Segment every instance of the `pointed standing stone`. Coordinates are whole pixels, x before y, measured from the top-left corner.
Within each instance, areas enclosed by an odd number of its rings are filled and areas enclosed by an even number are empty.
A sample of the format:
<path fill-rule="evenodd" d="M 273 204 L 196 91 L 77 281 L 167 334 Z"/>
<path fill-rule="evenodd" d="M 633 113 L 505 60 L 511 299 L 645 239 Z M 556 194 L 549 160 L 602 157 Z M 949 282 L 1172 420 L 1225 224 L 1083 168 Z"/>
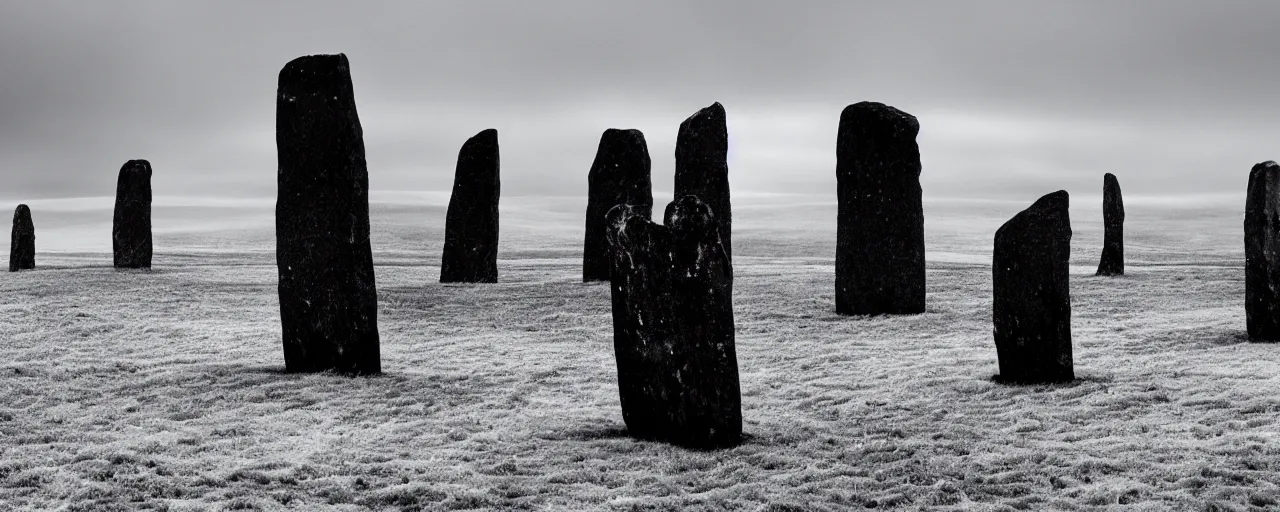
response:
<path fill-rule="evenodd" d="M 845 107 L 841 115 L 837 141 L 838 218 L 836 268 L 836 313 L 849 315 L 916 314 L 925 312 L 925 256 L 920 154 L 916 140 L 920 125 L 914 116 L 880 103 L 863 102 Z"/>
<path fill-rule="evenodd" d="M 697 449 L 734 446 L 741 441 L 741 403 L 735 345 L 729 261 L 718 236 L 716 220 L 710 207 L 693 196 L 684 196 L 667 206 L 664 225 L 654 224 L 642 206 L 618 205 L 607 214 L 608 236 L 612 262 L 611 289 L 615 352 L 623 417 L 629 432 L 638 438 L 659 440 Z"/>
<path fill-rule="evenodd" d="M 727 130 L 725 109 L 717 102 L 691 116 L 680 124 L 676 143 L 675 160 L 674 198 L 693 194 L 708 205 L 714 213 L 720 237 L 726 255 L 732 262 L 732 214 L 727 162 Z"/>
<path fill-rule="evenodd" d="M 131 160 L 126 162 L 119 172 L 113 222 L 113 256 L 115 268 L 150 268 L 152 261 L 152 246 L 151 213 L 152 193 L 151 186 L 152 168 L 147 160 Z"/>
<path fill-rule="evenodd" d="M 12 226 L 11 237 L 11 248 L 9 270 L 13 272 L 35 268 L 35 232 L 30 210 L 28 206 L 20 203 L 15 210 Z"/>
<path fill-rule="evenodd" d="M 1250 339 L 1261 341 L 1280 341 L 1280 165 L 1273 161 L 1266 161 L 1253 166 L 1249 177 L 1244 220 L 1246 270 L 1245 286 L 1247 331 Z"/>
<path fill-rule="evenodd" d="M 1125 218 L 1125 214 L 1121 190 L 1115 175 L 1108 173 L 1104 177 L 1104 185 L 1103 206 L 1105 232 L 1104 237 L 1104 246 L 1096 276 L 1104 276 L 1124 275 L 1124 257 L 1123 226 Z"/>
<path fill-rule="evenodd" d="M 1038 383 L 1064 382 L 1074 379 L 1070 323 L 1071 317 L 1068 264 L 1072 231 L 1069 218 L 1069 197 L 1066 191 L 1058 191 L 1045 196 L 1004 224 L 996 233 L 993 260 L 993 306 L 994 336 L 998 354 L 1001 380 L 1007 382 Z"/>
<path fill-rule="evenodd" d="M 608 129 L 602 135 L 596 156 L 588 176 L 588 201 L 586 213 L 586 229 L 584 238 L 583 281 L 608 281 L 610 274 L 609 249 L 606 238 L 606 215 L 615 205 L 634 205 L 638 214 L 651 217 L 653 201 L 651 188 L 651 161 L 644 136 L 639 130 Z"/>
<path fill-rule="evenodd" d="M 500 164 L 497 130 L 487 129 L 467 140 L 460 150 L 452 193 L 446 216 L 445 241 L 441 266 L 440 283 L 496 283 L 498 278 L 496 261 L 497 257 L 499 228 Z"/>
<path fill-rule="evenodd" d="M 355 102 L 348 60 L 344 54 L 303 56 L 286 64 L 278 76 L 276 135 L 278 155 L 278 195 L 276 209 L 277 260 L 284 356 L 287 372 L 334 371 L 351 374 L 380 374 L 380 355 L 375 278 L 371 254 L 367 172 L 363 136 Z"/>

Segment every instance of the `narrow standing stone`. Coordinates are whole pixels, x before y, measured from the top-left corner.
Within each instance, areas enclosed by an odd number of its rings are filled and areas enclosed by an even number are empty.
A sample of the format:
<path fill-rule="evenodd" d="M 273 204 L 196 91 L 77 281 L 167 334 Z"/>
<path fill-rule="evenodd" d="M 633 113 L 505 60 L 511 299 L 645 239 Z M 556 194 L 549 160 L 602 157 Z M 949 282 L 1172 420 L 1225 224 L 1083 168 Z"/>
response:
<path fill-rule="evenodd" d="M 375 279 L 370 242 L 367 171 L 361 123 L 358 118 L 348 60 L 344 54 L 304 56 L 291 61 L 280 71 L 277 98 L 276 137 L 278 153 L 278 195 L 276 209 L 277 260 L 284 356 L 287 372 L 315 372 L 331 370 L 351 374 L 380 374 L 380 356 Z"/>
<path fill-rule="evenodd" d="M 152 249 L 151 211 L 152 195 L 151 185 L 152 169 L 148 160 L 130 160 L 124 164 L 119 172 L 113 222 L 113 256 L 115 268 L 150 268 L 152 263 Z"/>
<path fill-rule="evenodd" d="M 732 214 L 727 162 L 727 129 L 725 109 L 717 102 L 694 114 L 681 123 L 678 133 L 675 152 L 674 198 L 689 195 L 696 196 L 711 208 L 717 221 L 717 229 L 726 255 L 732 262 Z"/>
<path fill-rule="evenodd" d="M 1069 195 L 1063 190 L 1044 196 L 1000 227 L 995 236 L 993 264 L 993 306 L 994 336 L 998 354 L 1001 380 L 1007 382 L 1046 383 L 1074 380 L 1070 323 L 1071 317 L 1068 264 L 1072 231 L 1069 216 Z"/>
<path fill-rule="evenodd" d="M 644 136 L 639 130 L 608 129 L 602 135 L 596 156 L 588 176 L 588 201 L 586 213 L 586 228 L 584 240 L 583 282 L 610 280 L 609 249 L 606 238 L 606 215 L 615 205 L 634 205 L 638 214 L 651 217 L 653 201 L 651 187 L 651 161 Z"/>
<path fill-rule="evenodd" d="M 1103 250 L 1096 276 L 1104 276 L 1124 275 L 1124 253 L 1123 230 L 1125 214 L 1121 190 L 1115 175 L 1108 173 L 1104 177 L 1104 189 L 1103 202 L 1104 224 L 1105 229 Z"/>
<path fill-rule="evenodd" d="M 925 312 L 926 289 L 925 256 L 920 155 L 916 139 L 919 129 L 918 121 L 911 115 L 881 103 L 861 102 L 845 108 L 841 115 L 837 141 L 838 219 L 835 287 L 837 313 L 849 315 L 916 314 Z"/>
<path fill-rule="evenodd" d="M 1250 339 L 1260 341 L 1280 341 L 1280 165 L 1273 161 L 1267 161 L 1255 165 L 1250 172 L 1246 202 L 1244 223 L 1246 270 L 1245 283 L 1247 332 Z"/>
<path fill-rule="evenodd" d="M 716 220 L 710 207 L 693 196 L 684 196 L 667 206 L 664 226 L 653 223 L 642 206 L 618 205 L 607 214 L 608 236 L 612 262 L 611 290 L 615 352 L 623 417 L 630 433 L 638 438 L 658 440 L 693 448 L 713 448 L 737 445 L 741 439 L 741 403 L 735 345 L 729 259 L 718 237 Z"/>
<path fill-rule="evenodd" d="M 12 226 L 11 237 L 11 248 L 9 270 L 13 272 L 35 268 L 35 231 L 30 209 L 26 204 L 19 204 L 15 210 Z"/>
<path fill-rule="evenodd" d="M 456 169 L 454 185 L 446 216 L 445 241 L 442 258 L 440 283 L 495 283 L 498 279 L 496 260 L 497 256 L 499 228 L 500 168 L 498 137 L 497 130 L 487 129 L 467 140 L 460 150 Z"/>

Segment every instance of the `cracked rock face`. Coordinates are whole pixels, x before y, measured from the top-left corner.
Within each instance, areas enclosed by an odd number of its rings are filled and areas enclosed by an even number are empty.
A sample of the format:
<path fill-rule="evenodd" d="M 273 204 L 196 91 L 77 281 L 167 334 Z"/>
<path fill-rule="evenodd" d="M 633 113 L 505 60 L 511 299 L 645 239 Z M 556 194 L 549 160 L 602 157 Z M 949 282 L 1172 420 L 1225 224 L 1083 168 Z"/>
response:
<path fill-rule="evenodd" d="M 114 268 L 150 268 L 152 263 L 152 241 L 151 210 L 152 196 L 151 183 L 152 169 L 148 160 L 131 160 L 126 162 L 119 172 L 112 230 Z"/>
<path fill-rule="evenodd" d="M 1124 274 L 1124 251 L 1123 230 L 1125 215 L 1122 195 L 1118 180 L 1115 175 L 1108 173 L 1104 176 L 1103 206 L 1104 220 L 1104 246 L 1096 276 L 1112 276 Z"/>
<path fill-rule="evenodd" d="M 375 279 L 371 253 L 368 205 L 368 179 L 360 121 L 358 117 L 347 58 L 340 54 L 301 57 L 288 63 L 280 72 L 277 100 L 276 138 L 278 154 L 278 193 L 276 209 L 277 258 L 279 277 L 279 296 L 286 372 L 334 371 L 351 374 L 373 374 L 381 372 Z"/>
<path fill-rule="evenodd" d="M 499 229 L 500 167 L 498 133 L 493 129 L 487 129 L 467 140 L 460 150 L 452 193 L 446 216 L 445 242 L 442 257 L 440 283 L 496 283 L 498 279 L 497 261 Z"/>
<path fill-rule="evenodd" d="M 20 203 L 15 210 L 11 234 L 11 245 L 9 271 L 13 272 L 35 268 L 35 230 L 29 206 Z"/>
<path fill-rule="evenodd" d="M 641 216 L 651 216 L 653 201 L 651 189 L 651 161 L 644 136 L 639 130 L 608 129 L 602 135 L 596 156 L 588 176 L 588 202 L 586 212 L 586 226 L 584 239 L 583 282 L 608 281 L 610 276 L 609 249 L 606 238 L 606 215 L 614 207 L 620 205 L 632 205 Z"/>
<path fill-rule="evenodd" d="M 1247 330 L 1250 338 L 1259 341 L 1280 341 L 1280 167 L 1273 160 L 1256 164 L 1250 172 L 1246 202 L 1244 224 L 1246 271 L 1245 285 Z"/>

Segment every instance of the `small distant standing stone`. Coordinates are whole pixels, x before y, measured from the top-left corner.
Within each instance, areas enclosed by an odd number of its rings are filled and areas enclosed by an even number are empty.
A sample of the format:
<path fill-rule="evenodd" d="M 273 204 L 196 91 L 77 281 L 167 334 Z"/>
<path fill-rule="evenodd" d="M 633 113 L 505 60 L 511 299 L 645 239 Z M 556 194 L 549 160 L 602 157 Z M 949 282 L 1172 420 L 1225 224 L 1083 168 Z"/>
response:
<path fill-rule="evenodd" d="M 276 224 L 279 298 L 286 372 L 333 371 L 350 374 L 380 374 L 380 354 L 375 279 L 370 242 L 367 171 L 361 124 L 357 113 L 348 60 L 344 54 L 301 56 L 285 65 L 279 75 L 277 99 L 276 138 L 278 153 L 278 190 Z"/>
<path fill-rule="evenodd" d="M 596 156 L 588 176 L 588 201 L 586 213 L 586 228 L 584 240 L 583 282 L 610 280 L 609 249 L 606 238 L 606 215 L 615 206 L 625 204 L 635 206 L 639 214 L 651 216 L 653 201 L 651 188 L 651 161 L 644 136 L 639 130 L 608 129 L 602 135 Z"/>
<path fill-rule="evenodd" d="M 725 108 L 717 102 L 694 114 L 681 123 L 677 137 L 675 156 L 674 196 L 694 195 L 711 207 L 717 221 L 717 227 L 726 256 L 732 261 L 732 213 L 727 161 L 727 129 Z"/>
<path fill-rule="evenodd" d="M 921 166 L 919 149 L 916 140 L 920 125 L 914 116 L 880 103 L 863 102 L 845 107 L 840 119 L 837 146 L 838 214 L 835 295 L 837 313 L 849 315 L 916 314 L 925 312 L 926 292 L 924 221 L 920 180 Z"/>
<path fill-rule="evenodd" d="M 1250 172 L 1244 219 L 1246 272 L 1245 284 L 1247 329 L 1250 339 L 1260 341 L 1280 341 L 1280 165 L 1273 161 L 1267 161 L 1255 165 Z"/>
<path fill-rule="evenodd" d="M 35 268 L 35 230 L 29 206 L 20 203 L 15 210 L 12 226 L 11 237 L 11 248 L 9 270 L 13 272 Z"/>
<path fill-rule="evenodd" d="M 460 150 L 452 193 L 446 216 L 445 241 L 442 258 L 440 283 L 497 283 L 498 275 L 496 264 L 499 234 L 500 167 L 498 136 L 496 129 L 487 129 L 467 140 Z"/>
<path fill-rule="evenodd" d="M 607 214 L 608 238 L 612 260 L 611 292 L 615 352 L 623 417 L 630 433 L 638 438 L 658 440 L 693 448 L 715 448 L 733 446 L 741 441 L 742 421 L 730 279 L 732 268 L 718 234 L 713 209 L 693 196 L 684 196 L 667 206 L 664 226 L 653 223 L 642 206 L 618 205 Z"/>
<path fill-rule="evenodd" d="M 1069 196 L 1064 190 L 1044 196 L 1000 227 L 995 236 L 993 267 L 993 306 L 994 336 L 998 354 L 1001 380 L 1005 382 L 1034 383 L 1064 382 L 1074 380 L 1070 319 L 1071 313 L 1068 264 L 1072 231 L 1069 218 Z"/>
<path fill-rule="evenodd" d="M 1097 275 L 1102 276 L 1124 275 L 1124 253 L 1123 230 L 1125 214 L 1121 190 L 1116 176 L 1108 172 L 1104 177 L 1103 207 L 1105 232 L 1104 237 L 1104 244 Z"/>
<path fill-rule="evenodd" d="M 152 233 L 151 212 L 152 194 L 151 185 L 152 169 L 148 160 L 131 160 L 126 162 L 119 172 L 113 222 L 113 252 L 115 268 L 150 268 L 152 263 Z"/>

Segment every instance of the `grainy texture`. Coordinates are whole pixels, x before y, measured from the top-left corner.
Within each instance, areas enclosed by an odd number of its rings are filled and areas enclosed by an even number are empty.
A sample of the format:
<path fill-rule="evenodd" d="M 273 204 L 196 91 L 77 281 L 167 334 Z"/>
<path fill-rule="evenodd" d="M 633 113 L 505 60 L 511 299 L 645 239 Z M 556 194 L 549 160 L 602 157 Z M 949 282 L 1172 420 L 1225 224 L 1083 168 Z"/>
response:
<path fill-rule="evenodd" d="M 1115 175 L 1108 173 L 1104 177 L 1103 208 L 1105 232 L 1104 237 L 1104 243 L 1097 274 L 1101 276 L 1115 276 L 1124 274 L 1124 228 L 1125 212 L 1121 188 Z"/>
<path fill-rule="evenodd" d="M 732 212 L 728 174 L 727 157 L 728 139 L 725 109 L 717 102 L 692 115 L 681 123 L 678 131 L 675 152 L 674 198 L 692 194 L 708 205 L 716 218 L 720 237 L 726 254 L 732 263 Z"/>
<path fill-rule="evenodd" d="M 9 271 L 13 272 L 35 268 L 35 231 L 30 209 L 26 204 L 20 204 L 15 209 L 12 226 Z"/>
<path fill-rule="evenodd" d="M 627 205 L 615 207 L 607 216 L 612 267 L 611 296 L 615 353 L 622 414 L 630 434 L 642 439 L 654 439 L 694 448 L 719 448 L 737 445 L 741 440 L 742 418 L 730 279 L 732 270 L 719 240 L 714 217 L 709 207 L 693 196 L 683 196 L 667 206 L 664 226 L 653 223 L 643 208 Z"/>
<path fill-rule="evenodd" d="M 588 197 L 585 226 L 583 262 L 583 282 L 608 281 L 610 276 L 610 261 L 607 241 L 605 216 L 614 206 L 626 204 L 636 207 L 636 211 L 646 219 L 652 217 L 651 161 L 644 136 L 639 130 L 608 129 L 602 135 L 596 155 L 588 175 Z"/>
<path fill-rule="evenodd" d="M 278 154 L 278 195 L 276 207 L 276 247 L 280 317 L 285 367 L 290 372 L 334 371 L 369 375 L 380 371 L 380 341 L 377 322 L 377 297 L 370 239 L 367 173 L 362 130 L 355 103 L 348 59 L 343 54 L 298 57 L 280 71 L 277 99 L 276 138 Z"/>
<path fill-rule="evenodd" d="M 1071 232 L 1068 194 L 1063 190 L 1045 196 L 1007 222 L 996 232 L 993 257 L 993 311 L 994 337 L 1000 365 L 1000 379 L 1005 382 L 1036 383 L 1066 382 L 1074 379 L 1071 328 L 1071 302 L 1069 282 L 1069 263 Z"/>
<path fill-rule="evenodd" d="M 446 218 L 445 240 L 440 278 L 441 283 L 495 283 L 498 279 L 497 262 L 499 231 L 500 165 L 497 130 L 487 129 L 467 140 L 460 150 L 451 197 Z"/>
<path fill-rule="evenodd" d="M 1251 339 L 1262 341 L 1280 341 L 1280 166 L 1271 160 L 1256 165 L 1251 169 L 1248 186 L 1244 219 L 1246 274 L 1245 304 L 1248 332 Z"/>
<path fill-rule="evenodd" d="M 848 315 L 917 314 L 925 311 L 926 285 L 923 205 L 922 201 L 920 152 L 916 140 L 920 125 L 914 116 L 880 103 L 863 102 L 845 107 L 840 117 L 836 156 L 837 192 L 839 206 L 835 266 L 836 312 Z"/>
<path fill-rule="evenodd" d="M 114 267 L 119 268 L 150 268 L 152 264 L 153 247 L 151 210 L 152 194 L 151 185 L 152 169 L 148 160 L 130 160 L 123 165 L 118 176 L 112 233 Z"/>

